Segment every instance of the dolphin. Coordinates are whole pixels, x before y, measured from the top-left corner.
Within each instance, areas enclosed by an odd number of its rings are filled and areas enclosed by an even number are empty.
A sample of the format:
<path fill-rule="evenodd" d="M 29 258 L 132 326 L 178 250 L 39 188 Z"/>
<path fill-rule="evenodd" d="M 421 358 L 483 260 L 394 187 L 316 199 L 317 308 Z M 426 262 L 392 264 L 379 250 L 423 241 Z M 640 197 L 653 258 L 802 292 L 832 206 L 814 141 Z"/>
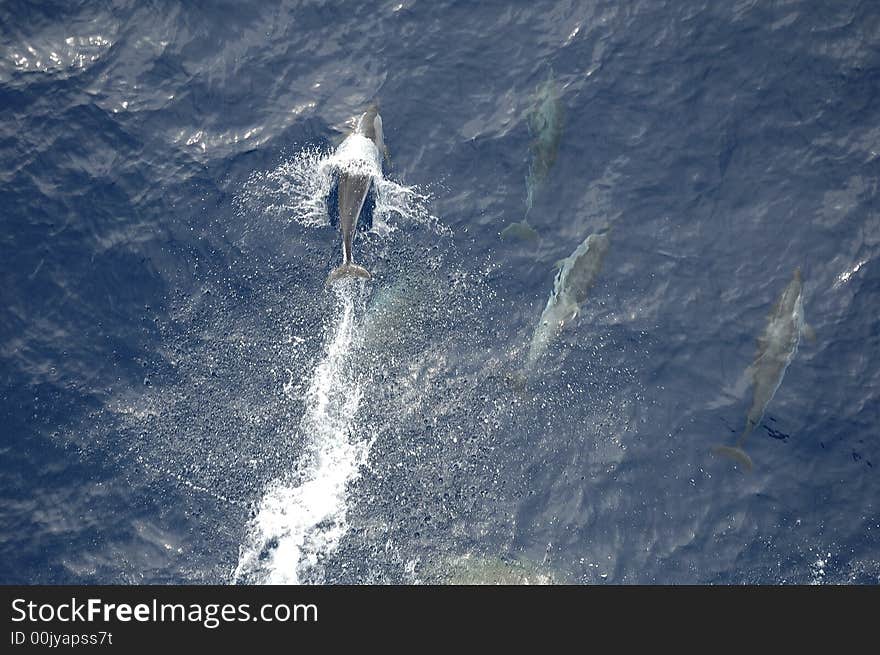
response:
<path fill-rule="evenodd" d="M 536 192 L 546 180 L 556 160 L 563 129 L 563 115 L 560 92 L 551 69 L 546 80 L 536 92 L 535 104 L 528 119 L 530 133 L 533 137 L 530 147 L 532 155 L 526 184 L 527 188 L 526 213 L 532 209 Z"/>
<path fill-rule="evenodd" d="M 526 210 L 523 220 L 509 224 L 500 234 L 503 239 L 513 238 L 528 241 L 535 241 L 540 237 L 527 220 L 534 203 L 535 196 L 546 180 L 556 160 L 563 130 L 563 113 L 559 89 L 551 69 L 546 80 L 538 86 L 527 119 L 531 139 L 530 146 L 531 157 L 526 182 Z"/>
<path fill-rule="evenodd" d="M 753 385 L 753 399 L 746 418 L 746 425 L 734 446 L 720 445 L 713 447 L 712 453 L 734 460 L 746 470 L 752 470 L 752 460 L 742 447 L 745 440 L 762 420 L 766 409 L 779 387 L 788 367 L 796 355 L 802 334 L 814 342 L 816 332 L 805 322 L 803 304 L 803 286 L 801 273 L 798 267 L 794 272 L 792 279 L 780 296 L 769 315 L 764 331 L 758 339 L 758 346 L 755 359 L 746 372 L 751 378 Z"/>
<path fill-rule="evenodd" d="M 532 370 L 551 342 L 569 322 L 578 316 L 580 308 L 600 271 L 609 246 L 609 232 L 590 234 L 575 250 L 570 256 L 557 263 L 559 268 L 554 282 L 554 286 L 535 330 L 530 344 L 525 367 L 527 371 Z"/>
<path fill-rule="evenodd" d="M 375 203 L 376 183 L 382 179 L 382 158 L 387 152 L 384 142 L 382 122 L 377 106 L 373 105 L 359 117 L 354 130 L 340 145 L 335 154 L 335 177 L 329 203 L 336 206 L 342 239 L 343 261 L 341 265 L 330 272 L 327 281 L 328 286 L 341 278 L 351 277 L 371 278 L 369 271 L 353 262 L 352 245 L 359 218 L 364 213 L 370 213 Z"/>
<path fill-rule="evenodd" d="M 440 580 L 441 584 L 460 585 L 549 585 L 564 582 L 558 575 L 543 565 L 525 558 L 506 559 L 496 556 L 479 556 L 468 553 L 462 556 L 429 564 L 428 571 Z"/>

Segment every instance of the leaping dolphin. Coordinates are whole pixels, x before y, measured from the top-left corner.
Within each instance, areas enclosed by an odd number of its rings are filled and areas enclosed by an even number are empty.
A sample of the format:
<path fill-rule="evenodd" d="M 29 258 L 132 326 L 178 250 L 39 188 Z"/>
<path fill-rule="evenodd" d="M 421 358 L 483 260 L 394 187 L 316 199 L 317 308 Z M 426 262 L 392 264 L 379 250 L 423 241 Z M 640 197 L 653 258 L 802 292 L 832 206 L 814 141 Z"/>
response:
<path fill-rule="evenodd" d="M 371 274 L 365 268 L 353 262 L 352 244 L 359 217 L 364 209 L 375 205 L 376 182 L 382 179 L 382 156 L 387 154 L 383 138 L 382 120 L 377 107 L 373 104 L 358 120 L 354 131 L 341 143 L 334 156 L 336 160 L 334 188 L 330 197 L 335 197 L 338 210 L 339 228 L 342 234 L 343 263 L 330 272 L 327 281 L 328 286 L 341 278 L 350 277 L 371 278 Z"/>
<path fill-rule="evenodd" d="M 767 325 L 759 338 L 756 358 L 747 371 L 751 376 L 753 383 L 753 398 L 743 431 L 734 446 L 719 445 L 713 448 L 712 453 L 732 459 L 743 466 L 745 470 L 752 470 L 752 460 L 742 448 L 744 441 L 761 422 L 766 409 L 779 387 L 787 369 L 797 352 L 802 334 L 811 340 L 815 340 L 815 331 L 805 322 L 803 304 L 803 287 L 800 269 L 798 268 L 769 315 Z"/>

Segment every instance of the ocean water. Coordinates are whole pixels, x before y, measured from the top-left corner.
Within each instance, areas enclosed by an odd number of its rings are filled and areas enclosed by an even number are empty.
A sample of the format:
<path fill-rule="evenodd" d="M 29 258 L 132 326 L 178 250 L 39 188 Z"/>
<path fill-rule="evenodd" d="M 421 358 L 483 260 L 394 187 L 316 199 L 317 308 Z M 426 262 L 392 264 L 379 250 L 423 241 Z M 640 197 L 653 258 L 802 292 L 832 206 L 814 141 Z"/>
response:
<path fill-rule="evenodd" d="M 395 583 L 509 581 L 580 583 L 880 583 L 880 204 L 880 7 L 871 2 L 653 0 L 518 2 L 4 2 L 0 12 L 0 583 Z M 326 274 L 339 260 L 339 238 L 325 212 L 326 165 L 350 119 L 378 100 L 390 155 L 372 229 L 357 235 L 354 253 L 375 278 L 325 289 Z M 797 267 L 803 272 L 805 316 L 818 338 L 802 341 L 760 424 L 744 444 L 755 465 L 749 474 L 709 453 L 716 443 L 735 443 L 752 401 L 747 372 L 768 314 Z M 571 254 L 586 236 L 611 226 L 610 247 L 588 298 L 526 382 L 516 377 L 555 279 L 554 262 Z M 526 217 L 538 239 L 502 239 L 499 232 Z M 542 146 L 534 116 L 543 96 L 554 118 Z"/>

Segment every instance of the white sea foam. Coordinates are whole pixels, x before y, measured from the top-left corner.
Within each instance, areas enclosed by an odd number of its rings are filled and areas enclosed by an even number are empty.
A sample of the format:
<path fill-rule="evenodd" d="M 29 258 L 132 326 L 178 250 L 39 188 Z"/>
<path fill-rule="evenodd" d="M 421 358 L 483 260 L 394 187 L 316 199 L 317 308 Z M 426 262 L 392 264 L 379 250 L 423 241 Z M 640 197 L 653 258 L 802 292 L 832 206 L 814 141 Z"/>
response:
<path fill-rule="evenodd" d="M 315 147 L 304 148 L 271 170 L 252 174 L 237 198 L 239 212 L 254 216 L 291 220 L 307 227 L 325 226 L 329 224 L 326 202 L 335 173 L 341 171 L 355 172 L 371 176 L 376 186 L 376 205 L 374 210 L 372 231 L 381 235 L 390 234 L 398 223 L 413 223 L 427 227 L 437 234 L 449 235 L 450 231 L 429 209 L 430 193 L 417 186 L 407 186 L 383 177 L 380 162 L 374 144 L 363 137 L 352 136 L 346 139 L 335 152 Z"/>
<path fill-rule="evenodd" d="M 357 317 L 363 304 L 352 284 L 337 285 L 336 307 L 322 356 L 314 371 L 306 396 L 306 411 L 299 425 L 299 433 L 305 437 L 306 445 L 297 473 L 292 480 L 278 480 L 266 493 L 250 526 L 248 542 L 242 547 L 234 578 L 235 582 L 279 584 L 319 583 L 323 581 L 322 558 L 334 551 L 347 530 L 347 486 L 359 476 L 360 468 L 366 461 L 375 437 L 355 422 L 362 394 L 363 384 L 353 357 L 360 332 Z"/>

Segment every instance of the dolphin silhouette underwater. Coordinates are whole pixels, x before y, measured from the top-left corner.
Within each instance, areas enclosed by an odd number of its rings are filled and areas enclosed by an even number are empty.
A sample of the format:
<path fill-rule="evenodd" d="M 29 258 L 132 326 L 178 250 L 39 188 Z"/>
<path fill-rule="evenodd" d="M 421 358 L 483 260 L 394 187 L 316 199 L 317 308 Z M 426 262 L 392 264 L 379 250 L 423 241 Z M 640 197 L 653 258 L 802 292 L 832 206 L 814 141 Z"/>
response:
<path fill-rule="evenodd" d="M 800 268 L 794 271 L 792 279 L 780 296 L 769 315 L 764 331 L 758 339 L 758 347 L 755 359 L 746 372 L 751 377 L 753 384 L 753 397 L 743 431 L 733 446 L 719 445 L 712 448 L 712 453 L 734 460 L 747 471 L 752 469 L 752 460 L 743 448 L 743 444 L 756 426 L 760 425 L 766 409 L 779 387 L 788 367 L 796 355 L 802 334 L 811 341 L 815 341 L 815 331 L 805 322 L 803 304 L 803 286 Z"/>
<path fill-rule="evenodd" d="M 500 233 L 501 238 L 506 239 L 512 238 L 527 241 L 536 241 L 539 237 L 537 232 L 528 222 L 529 214 L 532 210 L 537 193 L 544 185 L 556 160 L 562 136 L 564 123 L 560 89 L 551 69 L 545 82 L 539 85 L 533 98 L 533 104 L 527 116 L 527 122 L 532 139 L 529 146 L 531 156 L 526 181 L 526 210 L 522 221 L 510 223 Z"/>
<path fill-rule="evenodd" d="M 589 292 L 599 274 L 610 243 L 609 235 L 610 227 L 606 231 L 589 235 L 574 251 L 570 256 L 557 262 L 558 270 L 554 282 L 554 286 L 531 339 L 524 369 L 526 373 L 533 371 L 551 343 L 567 325 L 579 315 L 581 306 L 586 300 Z"/>
<path fill-rule="evenodd" d="M 372 221 L 372 214 L 375 207 L 377 183 L 382 180 L 383 155 L 388 157 L 384 141 L 382 121 L 377 105 L 373 105 L 359 117 L 353 132 L 343 140 L 335 152 L 331 186 L 327 201 L 331 224 L 337 222 L 342 238 L 343 263 L 331 271 L 327 279 L 328 286 L 341 279 L 352 277 L 367 279 L 372 277 L 368 270 L 354 262 L 352 248 L 354 235 L 359 223 L 368 229 Z"/>

